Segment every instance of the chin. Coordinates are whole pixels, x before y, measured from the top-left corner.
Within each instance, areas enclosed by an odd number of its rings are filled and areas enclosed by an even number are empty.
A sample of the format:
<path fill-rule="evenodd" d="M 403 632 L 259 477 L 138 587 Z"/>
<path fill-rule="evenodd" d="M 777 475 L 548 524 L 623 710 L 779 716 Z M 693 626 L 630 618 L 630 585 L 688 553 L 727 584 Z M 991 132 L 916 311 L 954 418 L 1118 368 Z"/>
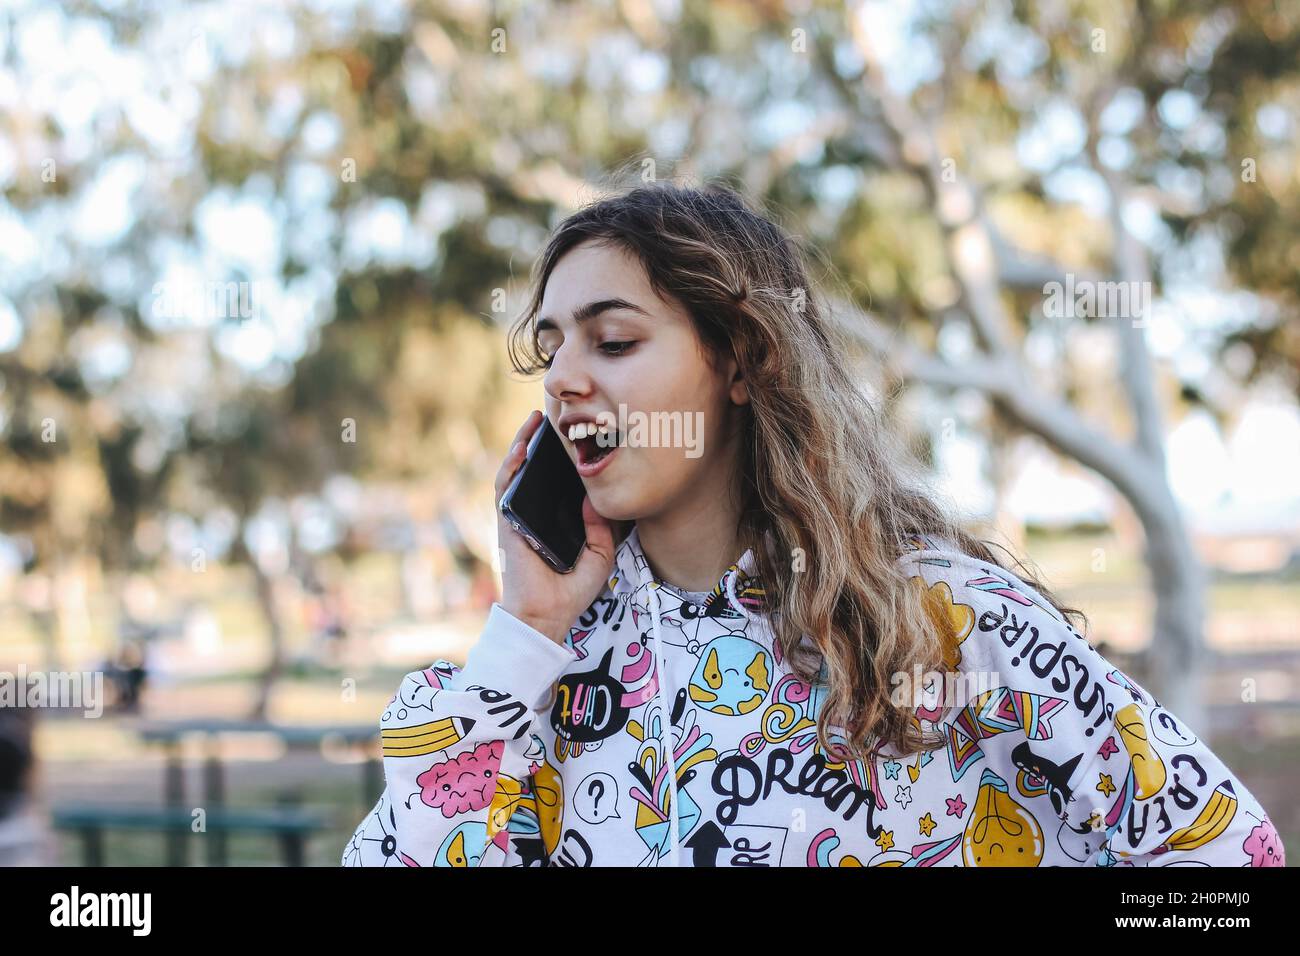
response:
<path fill-rule="evenodd" d="M 623 487 L 593 489 L 589 487 L 588 492 L 593 506 L 598 514 L 610 521 L 634 521 L 650 512 L 651 508 L 634 489 Z"/>

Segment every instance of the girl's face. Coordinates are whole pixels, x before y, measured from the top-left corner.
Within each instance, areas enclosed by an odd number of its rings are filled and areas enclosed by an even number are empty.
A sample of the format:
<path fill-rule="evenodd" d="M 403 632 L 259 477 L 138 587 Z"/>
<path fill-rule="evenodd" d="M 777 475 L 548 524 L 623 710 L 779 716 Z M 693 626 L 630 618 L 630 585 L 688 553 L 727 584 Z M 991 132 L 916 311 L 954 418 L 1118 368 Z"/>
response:
<path fill-rule="evenodd" d="M 537 345 L 551 361 L 544 380 L 546 413 L 579 470 L 596 511 L 612 521 L 647 519 L 668 513 L 693 495 L 716 492 L 719 478 L 729 476 L 734 462 L 737 407 L 749 401 L 744 381 L 735 380 L 736 364 L 730 356 L 717 371 L 710 367 L 690 317 L 680 304 L 663 300 L 654 292 L 641 264 L 621 246 L 587 241 L 571 249 L 557 262 L 548 279 L 537 320 Z M 605 450 L 597 438 L 570 440 L 568 423 L 571 419 L 611 423 L 620 430 L 619 443 L 596 467 L 583 462 Z"/>

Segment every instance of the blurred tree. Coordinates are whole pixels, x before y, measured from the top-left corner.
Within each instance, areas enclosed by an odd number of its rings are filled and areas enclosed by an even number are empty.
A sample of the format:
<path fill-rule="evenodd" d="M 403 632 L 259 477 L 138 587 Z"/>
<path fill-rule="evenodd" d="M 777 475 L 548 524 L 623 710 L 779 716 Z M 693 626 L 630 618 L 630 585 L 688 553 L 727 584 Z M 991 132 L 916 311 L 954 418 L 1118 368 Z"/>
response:
<path fill-rule="evenodd" d="M 885 189 L 864 189 L 863 198 L 888 197 L 879 228 L 894 232 L 896 222 L 921 224 L 917 241 L 879 243 L 867 268 L 885 279 L 872 285 L 873 300 L 845 303 L 857 336 L 898 373 L 947 388 L 972 388 L 987 396 L 998 414 L 1107 478 L 1135 510 L 1146 534 L 1146 558 L 1156 599 L 1153 635 L 1143 672 L 1163 699 L 1194 726 L 1204 726 L 1204 577 L 1166 473 L 1164 437 L 1170 390 L 1153 363 L 1145 331 L 1154 316 L 1135 302 L 1124 314 L 1052 311 L 1054 288 L 1147 290 L 1146 296 L 1168 295 L 1188 280 L 1187 257 L 1230 216 L 1243 225 L 1238 197 L 1261 209 L 1254 228 L 1274 229 L 1257 179 L 1236 175 L 1239 154 L 1226 150 L 1224 129 L 1252 129 L 1261 104 L 1295 93 L 1298 64 L 1274 61 L 1236 80 L 1252 89 L 1252 96 L 1211 95 L 1207 76 L 1223 53 L 1241 69 L 1240 49 L 1271 44 L 1282 51 L 1300 42 L 1300 17 L 1283 18 L 1272 4 L 1177 4 L 1123 11 L 1083 4 L 1002 7 L 958 2 L 922 13 L 915 23 L 928 63 L 911 76 L 898 77 L 899 58 L 886 61 L 872 26 L 879 4 L 852 5 L 849 48 L 821 30 L 817 58 L 822 73 L 856 117 L 856 142 L 867 144 L 876 179 L 901 189 L 903 211 Z M 1112 430 L 1081 414 L 1069 389 L 1069 357 L 1058 349 L 1051 356 L 1067 387 L 1044 385 L 1032 356 L 1044 333 L 1074 343 L 1098 324 L 1115 336 L 1119 366 L 1114 387 L 1125 414 Z M 1276 325 L 1265 339 L 1276 342 L 1295 315 L 1294 276 L 1256 288 L 1257 328 Z M 962 322 L 970 344 L 961 351 L 910 347 L 879 316 L 934 331 Z M 1181 382 L 1172 403 L 1224 391 L 1223 381 Z M 1138 232 L 1137 216 L 1148 207 L 1183 228 Z M 1209 349 L 1229 349 L 1237 334 L 1227 322 Z M 1251 155 L 1275 154 L 1271 146 L 1251 139 Z M 1225 260 L 1247 248 L 1240 244 L 1216 253 Z M 833 248 L 853 250 L 852 237 L 841 235 Z M 1275 167 L 1271 185 L 1284 187 L 1286 175 Z M 1249 273 L 1255 266 L 1237 261 L 1234 271 Z"/>
<path fill-rule="evenodd" d="M 1203 606 L 1201 579 L 1163 469 L 1164 421 L 1198 402 L 1229 418 L 1247 390 L 1278 374 L 1296 383 L 1296 13 L 1264 0 L 1168 2 L 1131 11 L 1093 2 L 872 4 L 621 1 L 615 5 L 545 4 L 278 5 L 259 9 L 251 31 L 232 5 L 22 5 L 3 15 L 3 66 L 18 82 L 0 86 L 0 138 L 18 160 L 0 173 L 9 248 L 32 249 L 0 272 L 0 340 L 6 299 L 22 318 L 20 344 L 0 353 L 4 530 L 35 542 L 35 561 L 98 541 L 107 564 L 151 560 L 137 545 L 141 523 L 229 508 L 239 522 L 234 555 L 252 566 L 272 652 L 258 707 L 264 712 L 284 649 L 270 578 L 284 570 L 258 561 L 247 532 L 264 506 L 319 490 L 340 473 L 418 490 L 440 485 L 449 501 L 484 497 L 501 448 L 523 417 L 507 384 L 500 331 L 524 300 L 519 265 L 532 261 L 556 220 L 595 194 L 588 184 L 631 158 L 644 176 L 728 177 L 824 249 L 851 287 L 839 300 L 850 330 L 904 379 L 981 392 L 997 422 L 960 421 L 981 434 L 1033 434 L 1110 480 L 1143 519 L 1157 605 L 1151 666 L 1155 688 L 1195 724 Z M 1210 365 L 1152 356 L 1134 323 L 1044 315 L 1046 284 L 1064 278 L 1148 281 L 1167 299 L 1203 295 L 1198 279 L 1250 288 L 1244 303 L 1189 331 L 1187 348 Z M 53 474 L 74 461 L 97 462 L 96 489 L 70 508 Z M 194 304 L 176 292 L 231 283 L 259 294 L 230 308 L 219 297 Z M 1115 375 L 1082 366 L 1100 336 L 1118 343 Z M 31 437 L 52 417 L 69 444 L 36 448 Z M 58 539 L 55 513 L 84 515 Z"/>

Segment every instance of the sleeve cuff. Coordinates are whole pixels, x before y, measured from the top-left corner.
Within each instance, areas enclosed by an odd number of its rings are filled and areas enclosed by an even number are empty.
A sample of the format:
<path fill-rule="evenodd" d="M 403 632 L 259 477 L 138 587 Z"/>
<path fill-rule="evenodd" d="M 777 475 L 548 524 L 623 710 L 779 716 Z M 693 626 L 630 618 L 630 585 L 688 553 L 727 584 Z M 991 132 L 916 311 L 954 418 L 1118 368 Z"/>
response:
<path fill-rule="evenodd" d="M 498 603 L 494 603 L 479 640 L 471 649 L 460 675 L 462 686 L 480 685 L 511 694 L 536 710 L 544 706 L 551 687 L 569 665 L 578 660 L 574 653 L 513 616 Z"/>

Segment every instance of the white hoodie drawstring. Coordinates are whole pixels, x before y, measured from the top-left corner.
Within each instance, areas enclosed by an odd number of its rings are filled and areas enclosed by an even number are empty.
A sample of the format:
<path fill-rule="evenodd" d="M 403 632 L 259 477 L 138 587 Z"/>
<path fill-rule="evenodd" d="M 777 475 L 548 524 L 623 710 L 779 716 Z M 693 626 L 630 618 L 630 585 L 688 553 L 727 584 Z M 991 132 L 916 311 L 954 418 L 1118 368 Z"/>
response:
<path fill-rule="evenodd" d="M 736 581 L 739 576 L 738 574 L 728 574 L 726 581 L 727 596 L 733 608 L 740 612 L 747 621 L 753 619 L 754 615 L 740 602 L 736 592 Z M 751 570 L 752 562 L 751 556 L 748 552 L 742 559 L 740 566 L 740 570 L 747 573 Z"/>
<path fill-rule="evenodd" d="M 661 624 L 660 589 L 649 568 L 648 561 L 643 561 L 638 569 L 639 580 L 647 589 L 647 598 L 652 620 L 651 628 L 654 641 L 657 672 L 657 696 L 661 711 L 661 740 L 667 760 L 670 786 L 670 833 L 672 866 L 679 866 L 680 850 L 680 828 L 675 747 L 672 729 L 670 700 L 667 690 L 667 662 L 663 653 L 660 635 Z M 748 620 L 755 617 L 740 601 L 736 592 L 736 582 L 740 575 L 729 575 L 726 585 L 726 592 L 732 606 Z M 751 575 L 755 566 L 753 551 L 747 551 L 739 563 L 739 569 L 746 576 Z M 632 542 L 639 548 L 639 538 Z M 638 534 L 634 528 L 630 535 Z"/>

